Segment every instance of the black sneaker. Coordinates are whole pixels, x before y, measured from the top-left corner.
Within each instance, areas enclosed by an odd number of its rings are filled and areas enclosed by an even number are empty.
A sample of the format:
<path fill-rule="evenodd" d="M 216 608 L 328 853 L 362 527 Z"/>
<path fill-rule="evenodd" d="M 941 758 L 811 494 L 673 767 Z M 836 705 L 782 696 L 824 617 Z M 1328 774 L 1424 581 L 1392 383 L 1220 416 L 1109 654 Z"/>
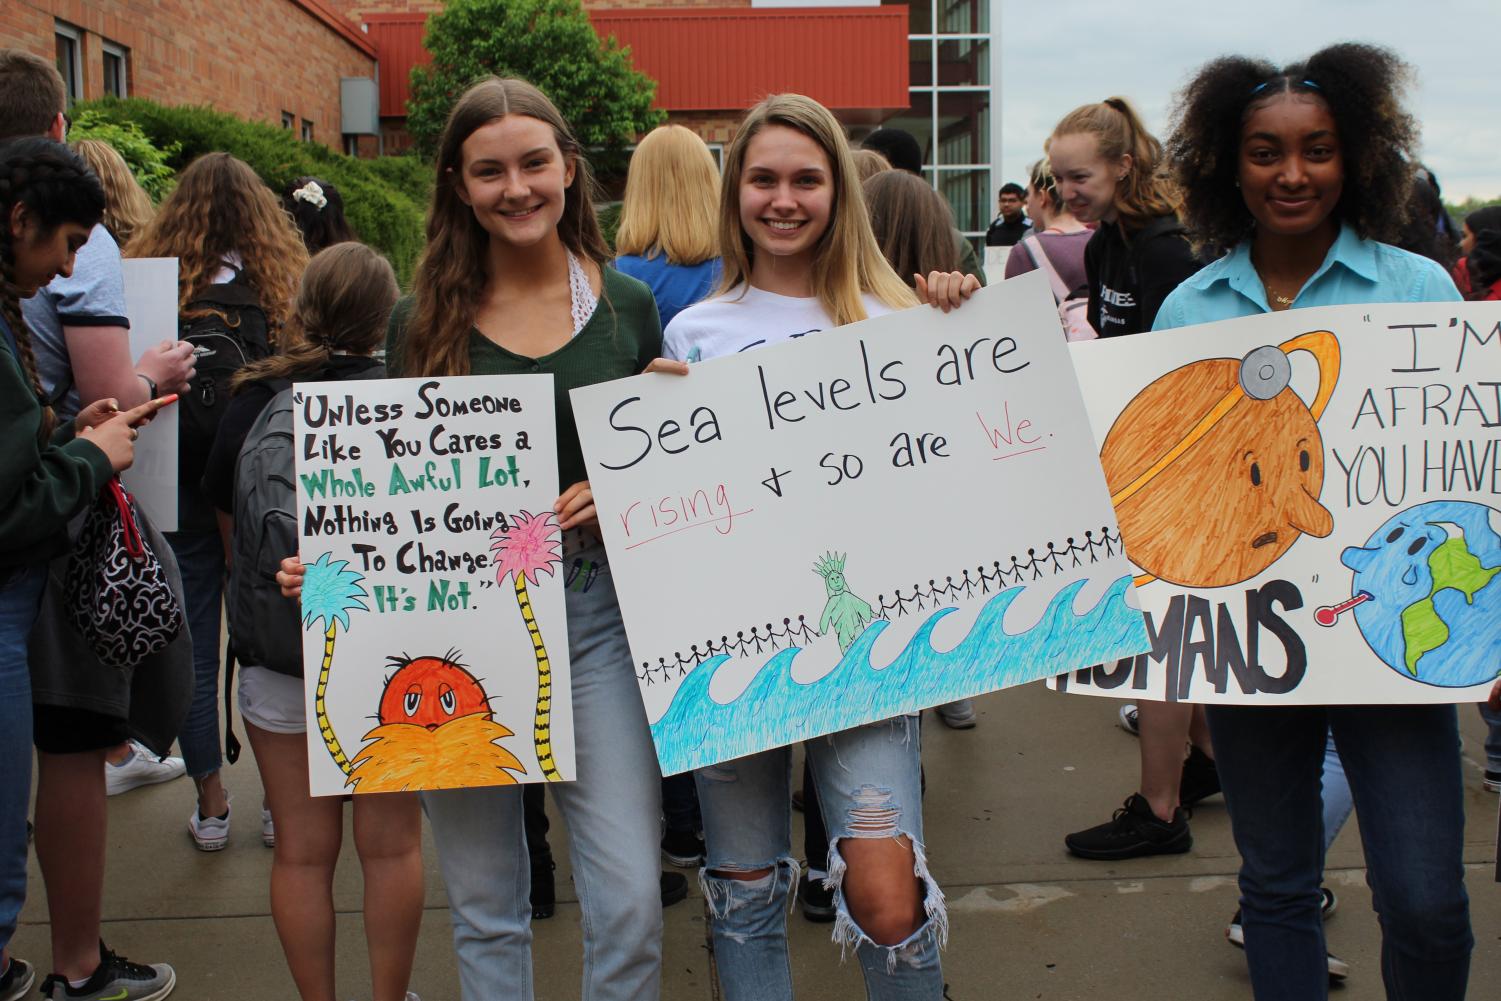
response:
<path fill-rule="evenodd" d="M 1180 784 L 1180 806 L 1190 807 L 1207 798 L 1221 792 L 1221 786 L 1214 760 L 1194 745 L 1184 763 Z"/>
<path fill-rule="evenodd" d="M 693 831 L 674 830 L 668 829 L 662 839 L 661 848 L 664 859 L 671 865 L 680 868 L 696 868 L 703 864 L 705 857 L 705 847 L 703 839 Z"/>
<path fill-rule="evenodd" d="M 806 920 L 816 923 L 828 923 L 835 921 L 836 913 L 833 891 L 825 888 L 823 879 L 813 880 L 805 872 L 800 878 L 797 894 L 797 898 L 803 915 Z"/>
<path fill-rule="evenodd" d="M 140 964 L 131 962 L 107 949 L 101 940 L 100 947 L 101 963 L 82 987 L 76 989 L 70 986 L 66 978 L 54 973 L 44 979 L 40 992 L 53 1001 L 158 1001 L 171 993 L 175 986 L 175 971 L 166 964 Z"/>
<path fill-rule="evenodd" d="M 12 956 L 4 971 L 0 976 L 0 1001 L 20 1001 L 28 995 L 35 983 L 35 970 L 28 962 Z"/>
<path fill-rule="evenodd" d="M 664 908 L 685 900 L 687 896 L 687 882 L 684 876 L 675 872 L 663 872 L 660 879 L 661 895 L 661 903 Z"/>
<path fill-rule="evenodd" d="M 1348 963 L 1333 954 L 1326 951 L 1326 967 L 1330 983 L 1341 983 L 1349 976 L 1350 968 Z M 1241 909 L 1236 910 L 1226 930 L 1226 939 L 1233 947 L 1245 949 Z M 1334 911 L 1337 903 L 1332 891 L 1327 888 L 1321 888 L 1323 899 L 1321 906 L 1321 915 L 1326 920 Z"/>
<path fill-rule="evenodd" d="M 1071 853 L 1082 858 L 1097 860 L 1119 860 L 1152 855 L 1184 853 L 1190 850 L 1193 841 L 1188 825 L 1189 811 L 1182 807 L 1177 808 L 1172 823 L 1157 819 L 1146 799 L 1136 792 L 1114 814 L 1110 822 L 1067 835 L 1064 842 Z"/>
<path fill-rule="evenodd" d="M 549 851 L 531 859 L 531 878 L 530 901 L 533 920 L 543 920 L 553 917 L 556 909 L 554 871 L 557 866 Z"/>

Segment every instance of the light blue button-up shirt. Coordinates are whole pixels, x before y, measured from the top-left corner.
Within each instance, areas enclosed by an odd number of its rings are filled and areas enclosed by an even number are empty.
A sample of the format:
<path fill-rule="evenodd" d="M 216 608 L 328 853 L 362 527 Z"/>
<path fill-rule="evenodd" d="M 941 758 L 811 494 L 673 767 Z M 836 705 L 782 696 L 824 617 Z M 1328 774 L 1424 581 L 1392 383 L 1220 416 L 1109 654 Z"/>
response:
<path fill-rule="evenodd" d="M 1350 226 L 1344 225 L 1320 267 L 1295 297 L 1291 308 L 1372 303 L 1461 301 L 1462 297 L 1450 277 L 1437 262 L 1386 244 L 1360 238 Z M 1156 317 L 1153 329 L 1167 329 L 1269 312 L 1264 285 L 1251 260 L 1251 239 L 1240 242 L 1231 252 L 1182 282 L 1165 300 Z"/>

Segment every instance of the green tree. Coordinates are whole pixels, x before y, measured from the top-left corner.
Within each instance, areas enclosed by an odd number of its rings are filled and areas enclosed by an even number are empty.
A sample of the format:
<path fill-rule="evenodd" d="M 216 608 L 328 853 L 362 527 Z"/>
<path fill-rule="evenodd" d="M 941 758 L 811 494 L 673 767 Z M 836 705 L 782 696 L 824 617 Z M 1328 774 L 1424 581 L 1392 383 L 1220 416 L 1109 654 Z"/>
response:
<path fill-rule="evenodd" d="M 519 77 L 537 86 L 551 98 L 585 147 L 614 151 L 665 120 L 665 114 L 650 107 L 657 84 L 631 66 L 628 48 L 621 48 L 613 38 L 600 40 L 578 0 L 453 0 L 429 19 L 424 44 L 433 59 L 430 66 L 413 68 L 407 125 L 420 156 L 432 158 L 451 107 L 470 84 L 488 74 Z"/>
<path fill-rule="evenodd" d="M 138 182 L 154 203 L 160 201 L 173 186 L 175 175 L 171 163 L 181 152 L 181 144 L 171 140 L 159 149 L 136 123 L 128 120 L 116 122 L 105 118 L 99 111 L 90 109 L 78 112 L 68 131 L 69 140 L 96 139 L 107 143 L 119 153 Z"/>

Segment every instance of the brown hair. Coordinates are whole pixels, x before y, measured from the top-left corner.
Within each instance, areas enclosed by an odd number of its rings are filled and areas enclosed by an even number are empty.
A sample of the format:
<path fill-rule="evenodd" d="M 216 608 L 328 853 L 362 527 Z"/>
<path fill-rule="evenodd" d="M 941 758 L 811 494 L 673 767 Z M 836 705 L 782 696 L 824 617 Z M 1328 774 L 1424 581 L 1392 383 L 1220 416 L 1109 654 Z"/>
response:
<path fill-rule="evenodd" d="M 126 257 L 177 257 L 179 261 L 179 310 L 184 309 L 207 289 L 232 255 L 238 255 L 246 283 L 255 290 L 274 332 L 286 323 L 300 275 L 308 262 L 301 236 L 277 198 L 247 164 L 225 152 L 203 154 L 180 173 L 176 188 L 162 203 L 155 218 L 134 236 L 124 252 Z"/>
<path fill-rule="evenodd" d="M 664 125 L 653 130 L 642 139 L 630 161 L 616 239 L 616 253 L 646 256 L 663 255 L 671 265 L 697 265 L 718 255 L 715 224 L 720 180 L 714 158 L 700 137 L 682 125 Z"/>
<path fill-rule="evenodd" d="M 123 157 L 108 143 L 98 139 L 81 139 L 70 143 L 72 149 L 84 159 L 99 178 L 106 194 L 106 206 L 103 223 L 118 243 L 123 246 L 150 221 L 156 210 L 146 192 L 135 179 Z"/>
<path fill-rule="evenodd" d="M 512 114 L 534 118 L 550 126 L 562 155 L 575 166 L 574 180 L 566 189 L 563 213 L 557 227 L 558 237 L 571 252 L 602 267 L 613 257 L 601 231 L 593 208 L 594 180 L 580 144 L 552 102 L 537 88 L 523 80 L 489 77 L 471 86 L 456 102 L 440 139 L 437 158 L 437 177 L 427 221 L 426 245 L 414 277 L 415 302 L 401 355 L 401 375 L 465 375 L 470 373 L 468 342 L 475 315 L 488 278 L 488 248 L 490 237 L 458 194 L 463 166 L 462 147 L 471 134 L 487 124 Z"/>
<path fill-rule="evenodd" d="M 881 251 L 899 277 L 912 287 L 915 273 L 927 274 L 934 270 L 946 272 L 957 270 L 960 262 L 959 248 L 954 233 L 951 213 L 944 199 L 923 179 L 904 171 L 886 170 L 864 181 L 863 190 L 870 216 L 871 227 Z"/>
<path fill-rule="evenodd" d="M 1117 183 L 1114 204 L 1123 226 L 1129 229 L 1139 228 L 1155 218 L 1176 213 L 1182 200 L 1177 188 L 1164 172 L 1162 145 L 1144 126 L 1132 105 L 1124 97 L 1111 97 L 1102 102 L 1081 106 L 1063 117 L 1044 146 L 1046 150 L 1054 138 L 1074 134 L 1089 134 L 1096 139 L 1099 155 L 1109 163 L 1118 163 L 1129 154 L 1132 162 L 1124 177 Z"/>
<path fill-rule="evenodd" d="M 16 49 L 0 49 L 0 94 L 5 98 L 0 103 L 0 140 L 29 136 L 42 136 L 51 128 L 58 115 L 66 110 L 67 95 L 65 83 L 55 65 L 45 59 L 30 52 Z"/>
<path fill-rule="evenodd" d="M 369 356 L 383 340 L 388 320 L 399 294 L 393 268 L 379 252 L 357 241 L 334 244 L 314 256 L 303 273 L 293 315 L 283 336 L 280 353 L 242 368 L 231 381 L 234 391 L 255 380 L 292 379 L 313 373 L 325 366 L 334 353 Z"/>
<path fill-rule="evenodd" d="M 726 154 L 719 215 L 720 244 L 724 263 L 720 294 L 748 284 L 756 248 L 740 222 L 739 191 L 747 147 L 754 136 L 767 126 L 782 126 L 800 132 L 820 147 L 830 166 L 833 195 L 829 224 L 813 248 L 812 285 L 825 312 L 836 327 L 868 318 L 861 296 L 868 292 L 895 310 L 916 304 L 916 297 L 891 268 L 872 233 L 852 155 L 841 126 L 828 110 L 812 99 L 795 93 L 769 96 L 749 111 Z"/>
<path fill-rule="evenodd" d="M 875 150 L 862 148 L 851 151 L 857 172 L 862 184 L 879 173 L 893 170 L 893 166 L 881 153 Z"/>

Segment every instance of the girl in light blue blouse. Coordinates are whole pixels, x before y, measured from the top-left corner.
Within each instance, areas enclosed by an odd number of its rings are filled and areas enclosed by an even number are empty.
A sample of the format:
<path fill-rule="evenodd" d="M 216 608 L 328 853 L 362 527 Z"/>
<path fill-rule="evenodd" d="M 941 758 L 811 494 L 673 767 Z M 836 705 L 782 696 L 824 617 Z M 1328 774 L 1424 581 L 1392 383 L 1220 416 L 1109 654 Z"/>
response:
<path fill-rule="evenodd" d="M 1183 217 L 1197 242 L 1227 252 L 1170 293 L 1154 321 L 1159 329 L 1306 306 L 1459 300 L 1458 291 L 1439 265 L 1381 242 L 1395 237 L 1411 176 L 1418 128 L 1399 101 L 1408 70 L 1390 51 L 1341 43 L 1283 69 L 1239 56 L 1218 59 L 1204 67 L 1183 92 L 1169 160 L 1185 194 Z M 1324 1001 L 1330 979 L 1320 916 L 1322 858 L 1320 778 L 1326 733 L 1332 731 L 1353 792 L 1374 902 L 1383 929 L 1382 972 L 1388 999 L 1458 1000 L 1465 996 L 1472 939 L 1461 857 L 1464 814 L 1456 713 L 1453 706 L 1211 706 L 1208 719 L 1234 835 L 1243 860 L 1240 876 L 1242 923 L 1254 994 L 1259 1001 Z"/>

